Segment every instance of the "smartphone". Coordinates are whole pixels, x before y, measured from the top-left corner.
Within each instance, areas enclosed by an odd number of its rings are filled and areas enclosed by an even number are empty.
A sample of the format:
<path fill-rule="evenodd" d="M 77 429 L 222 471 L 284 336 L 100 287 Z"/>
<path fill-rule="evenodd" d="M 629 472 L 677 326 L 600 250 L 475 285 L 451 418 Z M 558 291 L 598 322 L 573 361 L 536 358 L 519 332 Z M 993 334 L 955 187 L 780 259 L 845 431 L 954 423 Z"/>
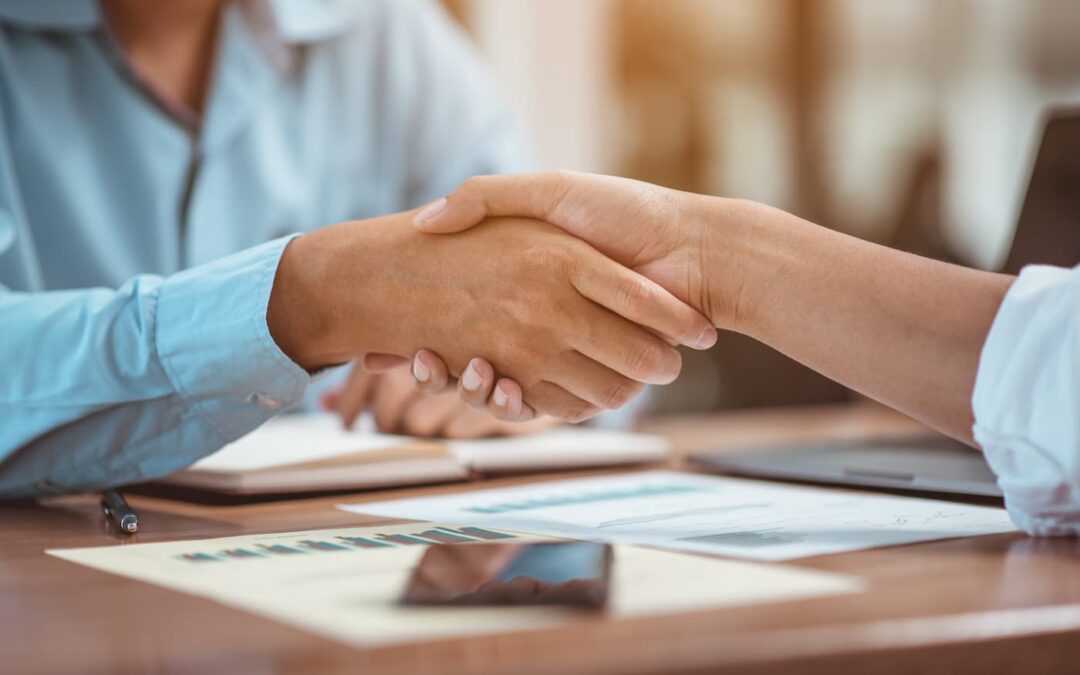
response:
<path fill-rule="evenodd" d="M 611 545 L 589 542 L 553 543 L 491 543 L 434 545 L 428 548 L 407 582 L 402 603 L 413 605 L 562 605 L 602 608 L 607 602 L 613 557 Z"/>

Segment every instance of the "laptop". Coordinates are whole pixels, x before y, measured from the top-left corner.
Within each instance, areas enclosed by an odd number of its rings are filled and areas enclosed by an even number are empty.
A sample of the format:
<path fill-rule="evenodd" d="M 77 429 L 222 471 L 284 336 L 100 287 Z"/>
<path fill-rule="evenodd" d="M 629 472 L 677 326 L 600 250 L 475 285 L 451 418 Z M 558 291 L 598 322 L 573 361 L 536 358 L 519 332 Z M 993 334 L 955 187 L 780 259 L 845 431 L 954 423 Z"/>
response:
<path fill-rule="evenodd" d="M 711 451 L 693 454 L 687 459 L 693 465 L 712 472 L 742 476 L 962 496 L 1001 497 L 995 477 L 980 452 L 946 436 L 934 434 L 908 438 L 870 439 L 787 445 L 741 452 Z M 1046 264 L 1070 268 L 1080 263 L 1080 108 L 1054 110 L 1048 114 L 1010 250 L 1001 271 L 1015 275 L 1027 264 Z"/>

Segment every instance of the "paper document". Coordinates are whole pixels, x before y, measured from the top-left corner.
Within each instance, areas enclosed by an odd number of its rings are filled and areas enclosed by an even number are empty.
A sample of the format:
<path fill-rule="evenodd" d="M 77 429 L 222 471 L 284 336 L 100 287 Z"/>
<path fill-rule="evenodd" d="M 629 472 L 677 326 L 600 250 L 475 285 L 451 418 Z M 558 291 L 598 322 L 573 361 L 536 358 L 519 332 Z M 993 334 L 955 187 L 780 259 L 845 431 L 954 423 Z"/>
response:
<path fill-rule="evenodd" d="M 457 441 L 445 441 L 462 463 L 477 471 L 492 473 L 548 469 L 656 462 L 666 459 L 670 452 L 670 442 L 664 437 L 653 435 L 575 426 L 564 426 L 525 436 Z"/>
<path fill-rule="evenodd" d="M 326 414 L 286 414 L 273 419 L 254 431 L 195 463 L 195 469 L 235 471 L 280 467 L 302 462 L 310 462 L 363 453 L 371 453 L 407 445 L 416 440 L 409 437 L 375 433 L 373 424 L 369 416 L 361 417 L 357 430 L 345 430 L 337 416 Z"/>
<path fill-rule="evenodd" d="M 1015 529 L 1004 509 L 964 505 L 941 501 L 821 489 L 666 471 L 655 471 L 591 478 L 535 483 L 511 488 L 470 491 L 434 497 L 372 502 L 341 506 L 344 510 L 393 518 L 460 521 L 555 536 L 638 544 L 763 560 L 782 560 L 883 546 L 1011 531 Z"/>
<path fill-rule="evenodd" d="M 466 545 L 480 541 L 532 541 L 546 539 L 478 526 L 415 524 L 256 535 L 192 541 L 53 550 L 47 553 L 83 565 L 211 599 L 351 644 L 377 644 L 544 627 L 581 620 L 583 615 L 570 609 L 550 607 L 423 607 L 398 605 L 405 582 L 428 544 L 440 542 Z M 843 575 L 707 558 L 620 545 L 615 552 L 610 613 L 615 616 L 638 616 L 856 592 L 863 587 L 859 580 Z"/>

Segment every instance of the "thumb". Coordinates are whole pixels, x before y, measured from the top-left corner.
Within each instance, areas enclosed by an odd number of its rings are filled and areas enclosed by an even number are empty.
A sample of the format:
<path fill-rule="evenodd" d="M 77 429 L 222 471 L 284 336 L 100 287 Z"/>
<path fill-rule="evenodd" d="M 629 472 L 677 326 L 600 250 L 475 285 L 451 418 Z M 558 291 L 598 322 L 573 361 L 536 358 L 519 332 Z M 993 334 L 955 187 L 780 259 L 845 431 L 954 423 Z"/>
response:
<path fill-rule="evenodd" d="M 450 233 L 463 231 L 490 217 L 526 217 L 549 221 L 558 226 L 551 217 L 569 188 L 572 177 L 569 172 L 557 171 L 528 174 L 516 174 L 493 176 L 478 176 L 467 179 L 449 195 L 434 201 L 418 211 L 413 218 L 413 223 L 419 230 L 430 233 Z"/>

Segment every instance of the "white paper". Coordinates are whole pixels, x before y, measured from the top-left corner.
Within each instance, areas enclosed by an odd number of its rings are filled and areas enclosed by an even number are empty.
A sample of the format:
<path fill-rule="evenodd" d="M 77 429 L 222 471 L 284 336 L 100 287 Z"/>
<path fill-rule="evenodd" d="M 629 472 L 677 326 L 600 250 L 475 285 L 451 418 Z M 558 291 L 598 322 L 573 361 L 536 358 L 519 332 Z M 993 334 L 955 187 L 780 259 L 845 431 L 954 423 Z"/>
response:
<path fill-rule="evenodd" d="M 463 463 L 478 471 L 507 471 L 654 462 L 664 460 L 670 452 L 670 442 L 662 436 L 571 426 L 564 426 L 531 435 L 503 438 L 451 441 L 446 442 Z"/>
<path fill-rule="evenodd" d="M 482 525 L 555 536 L 637 544 L 754 559 L 775 561 L 883 546 L 1011 531 L 1015 529 L 1004 509 L 972 506 L 941 501 L 821 489 L 666 471 L 657 471 L 531 484 L 511 488 L 471 491 L 433 497 L 343 505 L 344 510 L 393 518 L 472 522 Z"/>
<path fill-rule="evenodd" d="M 428 543 L 443 539 L 482 541 L 486 533 L 455 525 L 412 524 L 256 535 L 202 540 L 53 550 L 47 553 L 76 563 L 211 599 L 348 643 L 369 645 L 544 627 L 581 620 L 583 614 L 567 609 L 547 607 L 410 607 L 397 604 L 407 578 Z M 863 583 L 849 576 L 793 568 L 727 561 L 626 546 L 616 547 L 610 613 L 614 616 L 637 616 L 788 600 L 860 591 Z M 546 538 L 496 531 L 507 536 L 499 541 L 526 541 Z"/>
<path fill-rule="evenodd" d="M 329 414 L 288 414 L 274 418 L 255 430 L 194 464 L 192 468 L 219 471 L 238 471 L 255 470 L 334 458 L 352 454 L 382 450 L 403 446 L 416 441 L 409 437 L 375 433 L 369 418 L 362 416 L 356 430 L 344 430 L 339 418 Z"/>

